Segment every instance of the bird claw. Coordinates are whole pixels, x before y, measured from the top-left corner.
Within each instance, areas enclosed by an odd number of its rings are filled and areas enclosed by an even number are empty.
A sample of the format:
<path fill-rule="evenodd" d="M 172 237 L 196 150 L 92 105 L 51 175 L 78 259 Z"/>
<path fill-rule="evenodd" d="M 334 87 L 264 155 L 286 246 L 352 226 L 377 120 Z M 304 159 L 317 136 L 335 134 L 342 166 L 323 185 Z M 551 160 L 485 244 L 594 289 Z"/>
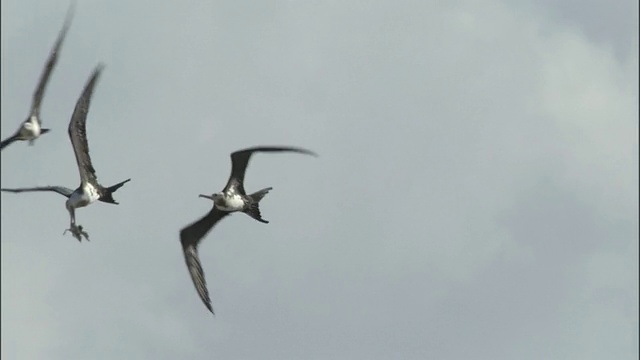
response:
<path fill-rule="evenodd" d="M 63 233 L 64 236 L 67 232 L 71 232 L 71 233 L 77 240 L 81 242 L 83 237 L 88 241 L 89 241 L 89 237 L 87 232 L 83 230 L 83 229 L 82 225 L 77 226 L 72 224 L 70 228 L 65 230 Z"/>

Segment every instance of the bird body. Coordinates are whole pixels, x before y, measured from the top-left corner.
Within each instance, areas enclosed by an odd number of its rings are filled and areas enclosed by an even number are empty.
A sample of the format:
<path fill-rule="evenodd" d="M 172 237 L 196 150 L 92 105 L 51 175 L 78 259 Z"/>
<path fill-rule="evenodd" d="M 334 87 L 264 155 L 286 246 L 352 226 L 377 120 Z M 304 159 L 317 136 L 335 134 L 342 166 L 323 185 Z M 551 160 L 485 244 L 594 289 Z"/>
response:
<path fill-rule="evenodd" d="M 244 177 L 251 155 L 256 152 L 294 152 L 316 156 L 316 154 L 306 149 L 282 146 L 260 146 L 241 150 L 231 153 L 232 169 L 226 185 L 222 192 L 206 195 L 200 194 L 199 197 L 206 198 L 213 201 L 213 205 L 208 214 L 180 230 L 180 240 L 182 245 L 185 261 L 193 282 L 202 301 L 210 312 L 214 313 L 209 295 L 203 270 L 198 255 L 198 244 L 219 221 L 234 212 L 243 212 L 258 221 L 264 223 L 269 223 L 262 218 L 259 207 L 259 203 L 272 188 L 265 188 L 251 194 L 246 194 L 244 187 Z"/>
<path fill-rule="evenodd" d="M 30 141 L 31 142 L 39 137 L 42 133 L 42 129 L 41 124 L 36 114 L 30 116 L 28 120 L 24 122 L 19 131 L 21 139 Z"/>
<path fill-rule="evenodd" d="M 88 241 L 88 234 L 76 223 L 75 214 L 76 209 L 87 206 L 97 201 L 114 204 L 118 204 L 113 197 L 113 193 L 131 179 L 129 179 L 107 188 L 103 187 L 98 181 L 97 176 L 90 157 L 86 129 L 86 121 L 94 88 L 104 66 L 100 63 L 94 70 L 76 103 L 68 128 L 68 133 L 74 152 L 81 181 L 80 186 L 74 191 L 64 187 L 56 186 L 14 189 L 1 189 L 5 191 L 17 193 L 32 191 L 54 191 L 68 198 L 64 204 L 70 216 L 70 228 L 64 231 L 70 231 L 77 240 L 81 241 L 84 236 Z"/>
<path fill-rule="evenodd" d="M 81 241 L 82 236 L 88 239 L 87 233 L 83 231 L 81 226 L 76 226 L 75 215 L 75 209 L 87 206 L 98 200 L 114 204 L 118 203 L 112 198 L 112 193 L 129 180 L 125 181 L 110 188 L 104 188 L 99 182 L 90 156 L 86 128 L 86 122 L 91 100 L 96 83 L 104 67 L 102 64 L 98 64 L 86 84 L 77 102 L 68 127 L 68 134 L 74 151 L 81 181 L 80 185 L 69 198 L 65 204 L 70 215 L 71 224 L 69 230 L 75 238 Z"/>
<path fill-rule="evenodd" d="M 89 192 L 79 187 L 75 190 L 61 186 L 42 186 L 44 187 L 20 188 L 2 188 L 0 191 L 13 193 L 32 192 L 41 192 L 45 191 L 50 192 L 55 192 L 68 198 L 75 195 L 75 199 L 66 202 L 71 206 L 76 208 L 86 206 L 94 201 L 89 201 L 89 195 L 83 195 Z M 102 193 L 97 200 L 105 203 L 118 204 L 113 200 L 112 193 L 114 192 L 132 179 L 128 179 L 102 190 Z M 78 205 L 83 202 L 87 203 L 83 205 Z M 95 192 L 93 186 L 91 191 Z M 82 200 L 84 196 L 85 200 Z"/>
<path fill-rule="evenodd" d="M 53 71 L 58 61 L 59 53 L 71 23 L 72 18 L 76 3 L 72 3 L 67 12 L 66 18 L 62 28 L 59 33 L 42 72 L 37 86 L 33 94 L 31 107 L 29 115 L 26 120 L 23 121 L 18 129 L 14 134 L 0 142 L 0 150 L 17 141 L 28 141 L 29 145 L 33 145 L 36 139 L 51 130 L 42 128 L 42 122 L 40 116 L 40 110 L 45 91 Z"/>
<path fill-rule="evenodd" d="M 234 212 L 241 211 L 245 209 L 249 202 L 245 195 L 234 193 L 219 193 L 213 195 L 214 200 L 214 204 L 218 209 L 229 212 Z"/>
<path fill-rule="evenodd" d="M 78 208 L 85 207 L 96 201 L 100 199 L 100 195 L 97 189 L 91 184 L 87 183 L 79 187 L 74 191 L 66 202 L 67 209 L 72 208 Z"/>

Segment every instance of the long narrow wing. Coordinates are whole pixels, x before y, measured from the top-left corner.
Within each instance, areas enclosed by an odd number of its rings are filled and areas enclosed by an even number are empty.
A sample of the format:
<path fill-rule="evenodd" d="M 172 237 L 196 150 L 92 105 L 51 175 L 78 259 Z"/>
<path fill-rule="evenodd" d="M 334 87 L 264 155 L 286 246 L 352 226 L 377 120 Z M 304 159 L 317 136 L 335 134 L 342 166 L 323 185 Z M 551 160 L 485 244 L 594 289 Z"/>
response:
<path fill-rule="evenodd" d="M 12 188 L 14 189 L 4 188 L 0 189 L 0 191 L 16 193 L 29 192 L 37 192 L 46 191 L 55 192 L 62 195 L 66 197 L 70 197 L 74 190 L 65 187 L 59 186 L 45 186 L 43 187 L 21 188 Z"/>
<path fill-rule="evenodd" d="M 246 194 L 244 187 L 244 179 L 246 171 L 251 155 L 255 152 L 292 152 L 305 154 L 315 156 L 317 156 L 317 154 L 309 150 L 303 148 L 284 146 L 259 146 L 257 147 L 253 147 L 240 150 L 232 153 L 231 156 L 232 167 L 230 176 L 226 185 L 223 191 L 235 190 L 242 194 Z"/>
<path fill-rule="evenodd" d="M 72 2 L 69 8 L 62 28 L 59 33 L 55 43 L 50 53 L 32 98 L 31 114 L 37 116 L 40 122 L 39 116 L 40 108 L 46 87 L 54 67 L 57 64 L 59 52 L 67 33 L 71 23 L 75 9 L 75 2 Z"/>
<path fill-rule="evenodd" d="M 19 132 L 17 132 L 5 139 L 0 142 L 0 151 L 6 147 L 19 139 Z"/>
<path fill-rule="evenodd" d="M 86 129 L 86 121 L 94 88 L 101 72 L 104 68 L 104 64 L 98 64 L 94 70 L 77 102 L 68 127 L 68 132 L 74 151 L 80 175 L 81 180 L 83 184 L 89 183 L 98 188 L 98 184 L 96 174 L 90 158 Z"/>
<path fill-rule="evenodd" d="M 180 238 L 183 249 L 186 264 L 193 282 L 202 301 L 210 312 L 214 313 L 211 303 L 203 270 L 198 255 L 198 244 L 214 226 L 215 224 L 230 213 L 222 211 L 214 206 L 208 214 L 195 222 L 181 229 L 180 234 Z"/>

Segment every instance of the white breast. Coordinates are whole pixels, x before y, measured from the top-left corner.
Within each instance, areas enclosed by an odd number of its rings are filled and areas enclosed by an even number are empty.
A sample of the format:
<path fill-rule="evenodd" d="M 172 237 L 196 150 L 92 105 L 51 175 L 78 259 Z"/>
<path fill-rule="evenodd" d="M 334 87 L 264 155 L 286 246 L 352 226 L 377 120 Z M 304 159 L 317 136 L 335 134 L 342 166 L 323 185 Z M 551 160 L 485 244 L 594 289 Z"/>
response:
<path fill-rule="evenodd" d="M 85 207 L 88 203 L 84 197 L 82 191 L 79 191 L 82 189 L 77 189 L 79 190 L 74 191 L 67 201 L 67 207 L 76 208 Z"/>
<path fill-rule="evenodd" d="M 81 188 L 74 191 L 68 200 L 68 205 L 74 208 L 84 207 L 98 200 L 99 199 L 99 195 L 96 189 L 90 184 L 86 184 L 85 186 Z"/>
<path fill-rule="evenodd" d="M 100 196 L 98 190 L 91 184 L 87 183 L 83 188 L 84 192 L 87 196 L 89 203 L 92 203 L 98 200 Z"/>
<path fill-rule="evenodd" d="M 37 138 L 41 133 L 41 128 L 39 123 L 36 117 L 32 116 L 28 121 L 24 123 L 21 129 L 21 133 L 22 137 L 28 140 Z"/>
<path fill-rule="evenodd" d="M 241 211 L 244 207 L 244 202 L 241 197 L 242 196 L 237 195 L 233 195 L 233 196 L 224 199 L 224 201 L 219 204 L 216 204 L 219 209 L 226 211 Z"/>

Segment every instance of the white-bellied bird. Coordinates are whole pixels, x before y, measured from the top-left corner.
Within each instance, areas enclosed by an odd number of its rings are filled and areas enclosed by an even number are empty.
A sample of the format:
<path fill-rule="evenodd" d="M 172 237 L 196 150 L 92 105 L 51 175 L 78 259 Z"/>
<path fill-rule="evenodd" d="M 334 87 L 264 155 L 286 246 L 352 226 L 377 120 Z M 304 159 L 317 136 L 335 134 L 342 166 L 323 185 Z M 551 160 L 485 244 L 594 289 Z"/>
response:
<path fill-rule="evenodd" d="M 51 191 L 59 193 L 68 198 L 65 204 L 70 216 L 70 228 L 65 230 L 65 234 L 69 230 L 75 238 L 80 241 L 84 238 L 89 240 L 88 234 L 81 225 L 76 225 L 75 210 L 89 205 L 97 201 L 113 204 L 118 204 L 113 197 L 113 193 L 131 179 L 128 179 L 110 187 L 104 187 L 98 182 L 95 170 L 92 164 L 89 152 L 86 130 L 86 121 L 94 88 L 104 66 L 100 63 L 94 70 L 77 102 L 68 127 L 68 133 L 74 150 L 81 181 L 80 186 L 73 191 L 64 187 L 54 186 L 12 189 L 0 189 L 3 191 L 16 193 L 34 191 Z"/>
<path fill-rule="evenodd" d="M 72 3 L 68 10 L 65 21 L 47 60 L 45 67 L 40 77 L 39 82 L 33 94 L 31 107 L 29 116 L 22 123 L 18 129 L 14 134 L 0 142 L 0 150 L 17 141 L 29 141 L 29 145 L 33 145 L 35 140 L 44 134 L 50 131 L 50 129 L 42 128 L 42 120 L 40 114 L 40 110 L 46 87 L 51 76 L 52 72 L 58 61 L 59 53 L 71 22 L 75 7 L 75 3 Z"/>
<path fill-rule="evenodd" d="M 219 221 L 233 212 L 243 212 L 259 222 L 268 223 L 260 214 L 259 203 L 273 187 L 268 187 L 248 195 L 244 188 L 244 179 L 249 160 L 252 154 L 256 152 L 293 152 L 316 156 L 314 152 L 300 148 L 284 146 L 258 146 L 237 151 L 231 154 L 232 169 L 225 188 L 220 192 L 209 195 L 202 194 L 198 196 L 213 200 L 213 207 L 204 217 L 180 230 L 180 238 L 186 263 L 193 282 L 202 301 L 209 310 L 214 313 L 209 296 L 203 271 L 198 254 L 198 244 L 214 226 Z"/>

